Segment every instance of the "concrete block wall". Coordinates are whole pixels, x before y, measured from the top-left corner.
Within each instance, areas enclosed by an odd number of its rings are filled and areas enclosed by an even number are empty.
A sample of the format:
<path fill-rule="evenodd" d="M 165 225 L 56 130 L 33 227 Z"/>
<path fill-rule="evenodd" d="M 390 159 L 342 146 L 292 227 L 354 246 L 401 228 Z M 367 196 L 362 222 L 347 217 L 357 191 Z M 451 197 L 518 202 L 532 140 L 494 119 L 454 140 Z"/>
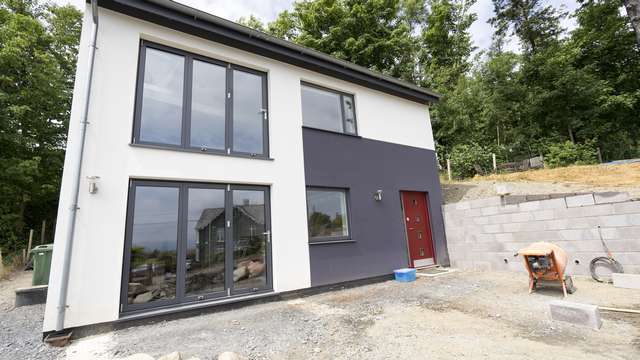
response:
<path fill-rule="evenodd" d="M 531 243 L 542 241 L 554 243 L 564 249 L 569 257 L 567 269 L 568 274 L 589 275 L 589 263 L 594 257 L 607 256 L 599 237 L 597 226 L 601 227 L 602 236 L 616 259 L 623 264 L 626 273 L 640 273 L 640 202 L 630 199 L 628 193 L 590 193 L 531 201 L 527 201 L 528 197 L 504 196 L 447 204 L 443 208 L 448 249 L 452 266 L 463 269 L 507 271 L 525 271 L 522 258 L 512 256 L 520 249 Z"/>

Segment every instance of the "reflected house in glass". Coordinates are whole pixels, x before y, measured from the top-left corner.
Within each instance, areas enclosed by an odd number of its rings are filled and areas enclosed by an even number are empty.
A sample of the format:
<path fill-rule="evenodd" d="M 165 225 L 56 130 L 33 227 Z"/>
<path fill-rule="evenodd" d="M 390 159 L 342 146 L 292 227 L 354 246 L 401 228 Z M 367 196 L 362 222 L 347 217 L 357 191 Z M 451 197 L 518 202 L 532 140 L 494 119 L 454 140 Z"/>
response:
<path fill-rule="evenodd" d="M 69 154 L 85 153 L 65 159 L 43 332 L 51 332 L 100 323 L 118 322 L 266 297 L 347 282 L 388 279 L 396 268 L 449 264 L 441 208 L 442 201 L 429 109 L 440 97 L 432 91 L 308 49 L 169 0 L 100 0 L 97 4 L 99 24 L 87 119 L 82 118 L 89 75 L 85 63 L 89 58 L 93 19 L 90 4 L 85 10 L 67 148 Z M 87 178 L 100 175 L 100 192 L 88 192 Z M 77 204 L 74 173 L 81 168 Z M 80 125 L 89 122 L 83 149 Z M 384 192 L 384 197 L 376 200 L 377 192 Z"/>

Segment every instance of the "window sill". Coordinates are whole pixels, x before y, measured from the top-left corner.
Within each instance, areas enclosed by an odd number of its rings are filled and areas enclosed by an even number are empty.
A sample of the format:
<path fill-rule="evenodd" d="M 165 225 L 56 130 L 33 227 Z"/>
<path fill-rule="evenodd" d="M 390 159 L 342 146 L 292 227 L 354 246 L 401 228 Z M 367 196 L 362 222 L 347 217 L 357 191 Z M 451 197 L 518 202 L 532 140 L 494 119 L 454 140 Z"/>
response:
<path fill-rule="evenodd" d="M 357 241 L 353 239 L 343 239 L 341 240 L 321 240 L 311 241 L 310 240 L 309 245 L 322 245 L 335 244 L 350 243 L 354 243 Z"/>
<path fill-rule="evenodd" d="M 143 143 L 130 143 L 129 146 L 134 147 L 145 148 L 183 152 L 206 155 L 211 155 L 227 157 L 241 158 L 261 160 L 273 161 L 274 159 L 267 156 L 259 155 L 253 156 L 249 154 L 237 153 L 233 153 L 229 154 L 223 151 L 219 150 L 213 150 L 203 151 L 193 148 L 187 148 Z"/>
<path fill-rule="evenodd" d="M 332 134 L 347 136 L 357 138 L 362 138 L 362 136 L 356 134 L 352 134 L 335 131 L 312 127 L 303 125 L 302 128 L 305 129 L 321 132 Z"/>

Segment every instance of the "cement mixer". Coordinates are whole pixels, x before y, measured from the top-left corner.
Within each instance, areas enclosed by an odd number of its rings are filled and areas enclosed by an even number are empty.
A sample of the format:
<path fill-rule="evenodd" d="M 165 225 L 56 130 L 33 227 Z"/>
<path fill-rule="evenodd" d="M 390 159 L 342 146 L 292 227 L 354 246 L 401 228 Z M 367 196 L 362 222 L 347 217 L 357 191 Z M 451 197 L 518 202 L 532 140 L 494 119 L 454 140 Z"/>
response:
<path fill-rule="evenodd" d="M 542 242 L 536 242 L 523 249 L 519 250 L 517 254 L 523 256 L 525 265 L 529 274 L 529 293 L 533 292 L 541 282 L 560 282 L 565 297 L 575 291 L 572 278 L 564 274 L 567 263 L 567 256 L 565 251 L 558 246 L 550 243 Z"/>

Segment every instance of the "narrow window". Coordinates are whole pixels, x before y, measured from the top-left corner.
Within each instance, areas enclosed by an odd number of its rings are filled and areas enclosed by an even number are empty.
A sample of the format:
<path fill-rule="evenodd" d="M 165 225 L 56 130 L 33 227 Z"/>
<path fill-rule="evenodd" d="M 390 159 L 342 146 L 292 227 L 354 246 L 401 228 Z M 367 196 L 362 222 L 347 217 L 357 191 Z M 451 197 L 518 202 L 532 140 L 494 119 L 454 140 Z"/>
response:
<path fill-rule="evenodd" d="M 308 220 L 309 242 L 341 240 L 350 239 L 346 190 L 341 189 L 307 188 L 307 206 Z"/>
<path fill-rule="evenodd" d="M 159 45 L 142 41 L 140 56 L 139 80 L 134 127 L 133 143 L 174 148 L 207 153 L 249 155 L 255 157 L 268 157 L 268 118 L 266 74 L 261 72 Z"/>
<path fill-rule="evenodd" d="M 226 69 L 222 66 L 217 65 L 197 60 L 193 62 L 191 110 L 190 144 L 192 147 L 225 150 L 225 120 L 226 98 Z"/>
<path fill-rule="evenodd" d="M 356 125 L 354 99 L 352 95 L 338 92 L 303 83 L 301 87 L 302 110 L 303 124 L 309 127 L 349 134 L 356 134 Z"/>
<path fill-rule="evenodd" d="M 177 145 L 181 145 L 181 134 L 183 106 L 184 57 L 176 54 L 149 48 L 146 52 L 144 71 L 143 89 L 140 122 L 140 140 L 145 142 Z"/>
<path fill-rule="evenodd" d="M 256 154 L 262 154 L 264 145 L 263 140 L 263 136 L 264 128 L 263 123 L 266 118 L 266 111 L 263 104 L 263 76 L 233 69 L 233 151 L 241 153 Z"/>

